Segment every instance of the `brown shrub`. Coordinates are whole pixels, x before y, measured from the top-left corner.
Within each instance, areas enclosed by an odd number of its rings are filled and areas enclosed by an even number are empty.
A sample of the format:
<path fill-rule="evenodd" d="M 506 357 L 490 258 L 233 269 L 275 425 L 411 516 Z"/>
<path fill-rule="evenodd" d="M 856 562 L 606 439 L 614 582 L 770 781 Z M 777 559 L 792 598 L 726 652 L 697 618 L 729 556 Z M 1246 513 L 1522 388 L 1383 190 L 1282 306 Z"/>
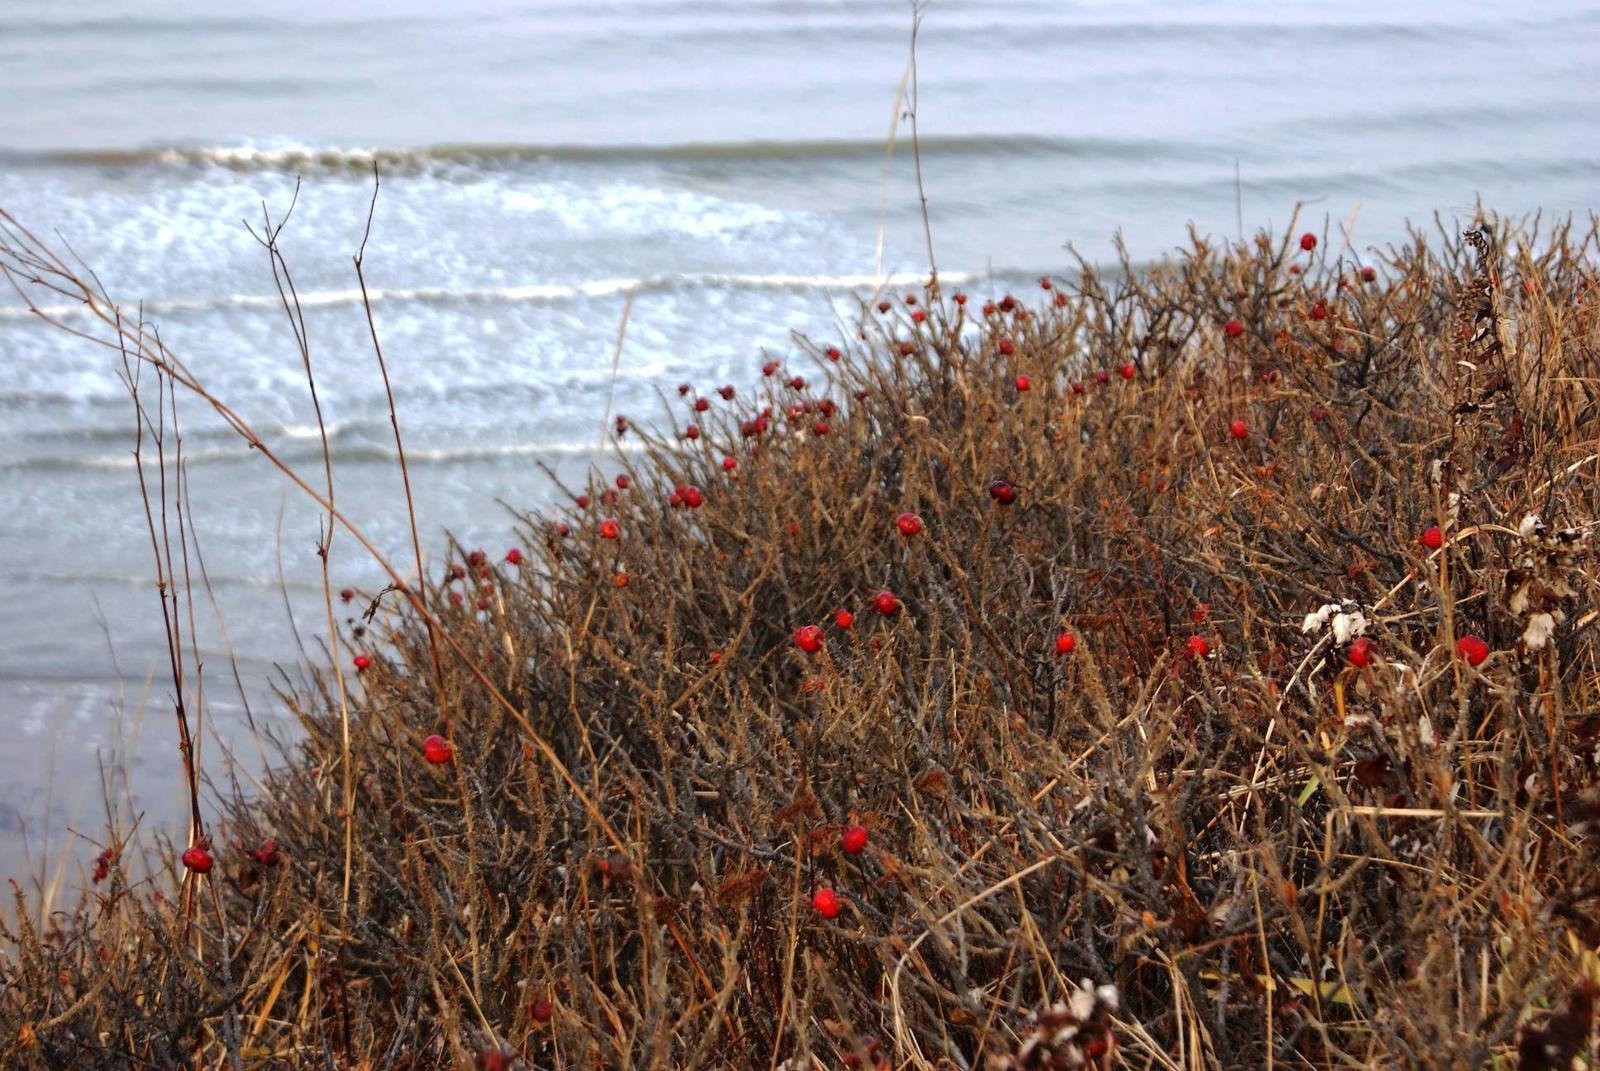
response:
<path fill-rule="evenodd" d="M 451 604 L 452 582 L 385 596 L 360 647 L 371 667 L 342 684 L 327 665 L 286 697 L 306 734 L 258 796 L 234 792 L 210 878 L 131 887 L 119 865 L 65 917 L 13 926 L 0 977 L 0 1059 L 7 1067 L 689 1067 L 1256 1066 L 1568 1066 L 1589 1039 L 1600 908 L 1592 832 L 1600 807 L 1594 524 L 1600 516 L 1600 309 L 1594 232 L 1530 235 L 1501 225 L 1481 250 L 1453 238 L 1390 249 L 1370 282 L 1356 262 L 1262 237 L 1242 248 L 1200 242 L 1148 270 L 1080 271 L 1044 296 L 985 314 L 930 285 L 911 309 L 864 302 L 859 337 L 798 342 L 785 368 L 694 419 L 699 439 L 617 420 L 648 445 L 625 494 L 526 520 L 522 561 L 488 566 L 459 554 L 486 609 Z M 8 229 L 0 260 L 14 278 L 42 274 L 31 238 Z M 1076 1042 L 1077 999 L 1107 985 L 1119 994 Z M 1349 665 L 1344 646 L 1357 634 L 1376 641 L 1375 665 Z M 1469 632 L 1492 650 L 1476 668 L 1451 653 Z M 830 922 L 810 903 L 819 886 L 836 889 L 843 910 Z M 452 761 L 424 763 L 422 740 L 449 736 Z M 849 824 L 871 831 L 860 855 L 837 847 Z M 269 868 L 245 852 L 270 835 L 282 858 Z M 807 655 L 793 633 L 820 624 L 825 645 Z M 420 603 L 442 639 L 438 680 Z M 1426 551 L 1418 536 L 1437 521 L 1446 545 Z M 880 589 L 899 599 L 893 616 L 871 608 Z M 894 524 L 908 510 L 925 526 L 908 538 Z M 1017 489 L 1010 506 L 990 497 L 998 478 Z M 1534 613 L 1552 615 L 1543 642 L 1528 629 Z M 340 813 L 346 772 L 356 806 Z"/>

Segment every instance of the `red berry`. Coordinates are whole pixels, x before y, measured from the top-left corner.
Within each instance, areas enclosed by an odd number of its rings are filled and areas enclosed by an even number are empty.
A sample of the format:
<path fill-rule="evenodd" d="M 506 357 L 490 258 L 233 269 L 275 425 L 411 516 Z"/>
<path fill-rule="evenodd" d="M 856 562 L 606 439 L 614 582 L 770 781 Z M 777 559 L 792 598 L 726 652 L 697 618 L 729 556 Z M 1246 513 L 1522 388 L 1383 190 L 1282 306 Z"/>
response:
<path fill-rule="evenodd" d="M 1361 274 L 1361 278 L 1365 281 L 1370 282 L 1375 280 L 1376 276 L 1376 270 L 1372 267 L 1362 267 Z"/>
<path fill-rule="evenodd" d="M 1018 392 L 1028 392 L 1031 388 L 1031 381 L 1030 377 L 1024 374 L 1019 374 L 1015 380 L 1015 387 Z"/>
<path fill-rule="evenodd" d="M 1310 311 L 1310 315 L 1313 320 L 1321 321 L 1326 319 L 1328 314 L 1325 302 L 1319 301 L 1314 303 Z"/>
<path fill-rule="evenodd" d="M 197 844 L 189 847 L 182 853 L 181 860 L 184 867 L 193 872 L 200 874 L 207 874 L 213 868 L 213 858 L 205 847 Z"/>
<path fill-rule="evenodd" d="M 1119 371 L 1122 378 L 1129 380 L 1134 379 L 1137 373 L 1137 368 L 1135 364 L 1131 362 L 1127 362 L 1122 365 Z"/>
<path fill-rule="evenodd" d="M 762 367 L 762 375 L 769 377 L 774 375 L 780 366 L 780 362 L 774 360 L 764 363 Z"/>
<path fill-rule="evenodd" d="M 1364 668 L 1372 664 L 1376 659 L 1376 643 L 1368 637 L 1362 636 L 1352 641 L 1347 650 L 1346 657 L 1350 664 L 1358 668 Z"/>
<path fill-rule="evenodd" d="M 423 747 L 424 758 L 431 764 L 440 765 L 449 762 L 453 754 L 453 750 L 449 742 L 442 736 L 435 734 L 427 737 L 424 742 Z"/>
<path fill-rule="evenodd" d="M 926 319 L 926 313 L 920 308 L 913 311 L 911 317 L 914 323 L 923 323 Z"/>
<path fill-rule="evenodd" d="M 519 565 L 523 559 L 523 554 L 519 548 L 513 547 L 506 552 L 505 561 L 512 565 Z"/>
<path fill-rule="evenodd" d="M 730 472 L 734 471 L 737 467 L 737 460 L 730 456 L 724 458 L 721 464 L 724 470 Z"/>
<path fill-rule="evenodd" d="M 1319 405 L 1312 406 L 1310 414 L 1313 421 L 1318 422 L 1325 420 L 1327 416 L 1327 412 L 1325 408 Z"/>
<path fill-rule="evenodd" d="M 371 657 L 366 654 L 357 654 L 353 660 L 353 664 L 358 671 L 362 671 L 368 668 L 371 664 Z"/>
<path fill-rule="evenodd" d="M 813 423 L 811 430 L 815 436 L 820 437 L 827 435 L 830 429 L 826 421 L 818 420 Z"/>
<path fill-rule="evenodd" d="M 260 865 L 266 867 L 276 866 L 280 860 L 280 854 L 276 841 L 272 838 L 267 838 L 260 843 L 258 847 L 250 851 L 251 857 Z"/>
<path fill-rule="evenodd" d="M 354 589 L 346 588 L 341 590 L 340 595 L 341 600 L 346 603 L 352 601 L 355 595 Z"/>
<path fill-rule="evenodd" d="M 575 501 L 578 508 L 583 509 L 587 509 L 590 504 L 590 498 L 586 495 L 579 495 Z"/>
<path fill-rule="evenodd" d="M 888 313 L 891 307 L 891 303 L 885 300 L 884 301 L 880 301 L 877 307 L 879 312 L 884 314 Z"/>
<path fill-rule="evenodd" d="M 839 609 L 834 616 L 835 625 L 840 629 L 845 630 L 852 628 L 854 621 L 854 616 L 852 612 L 844 609 Z"/>
<path fill-rule="evenodd" d="M 1075 636 L 1069 632 L 1063 631 L 1056 637 L 1055 644 L 1055 650 L 1061 654 L 1070 654 L 1075 649 L 1076 643 Z"/>
<path fill-rule="evenodd" d="M 549 1000 L 541 998 L 535 1000 L 532 1004 L 530 1011 L 534 1021 L 542 1024 L 547 1023 L 553 1018 L 553 1006 Z"/>
<path fill-rule="evenodd" d="M 1048 277 L 1041 277 L 1040 282 L 1041 289 L 1048 291 L 1053 287 Z"/>
<path fill-rule="evenodd" d="M 873 607 L 880 614 L 886 616 L 894 615 L 900 607 L 900 602 L 893 592 L 886 590 L 882 590 L 873 598 Z"/>
<path fill-rule="evenodd" d="M 699 427 L 694 424 L 688 424 L 684 432 L 684 437 L 691 441 L 698 440 L 701 433 Z"/>
<path fill-rule="evenodd" d="M 602 521 L 599 530 L 601 537 L 610 540 L 614 540 L 620 537 L 620 525 L 615 519 L 607 518 Z"/>
<path fill-rule="evenodd" d="M 1016 349 L 1014 341 L 1009 336 L 1002 336 L 998 342 L 998 349 L 1001 354 L 1007 356 L 1014 355 Z"/>
<path fill-rule="evenodd" d="M 1095 372 L 1093 376 L 1094 382 L 1098 385 L 1103 385 L 1109 382 L 1109 373 L 1102 369 Z"/>
<path fill-rule="evenodd" d="M 1244 330 L 1243 324 L 1238 319 L 1229 319 L 1224 326 L 1225 335 L 1229 337 L 1236 337 L 1242 334 Z"/>
<path fill-rule="evenodd" d="M 917 304 L 917 298 L 915 294 L 907 294 L 904 298 L 905 305 L 914 306 Z"/>
<path fill-rule="evenodd" d="M 627 490 L 631 485 L 631 479 L 629 475 L 625 473 L 620 473 L 615 478 L 615 485 L 618 490 Z"/>
<path fill-rule="evenodd" d="M 1460 637 L 1457 643 L 1457 652 L 1462 657 L 1473 667 L 1479 666 L 1487 657 L 1489 653 L 1489 648 L 1486 642 L 1478 636 L 1470 634 Z"/>
<path fill-rule="evenodd" d="M 514 1051 L 495 1046 L 481 1050 L 477 1057 L 477 1065 L 478 1071 L 510 1071 L 517 1066 L 517 1057 Z"/>
<path fill-rule="evenodd" d="M 1203 622 L 1208 617 L 1210 608 L 1209 604 L 1204 602 L 1200 602 L 1191 611 L 1192 617 L 1195 622 Z"/>
<path fill-rule="evenodd" d="M 982 308 L 982 312 L 986 316 L 992 315 L 996 311 L 996 307 L 992 301 L 984 304 Z"/>
<path fill-rule="evenodd" d="M 724 400 L 733 400 L 736 394 L 735 389 L 732 385 L 725 385 L 718 388 L 718 392 Z"/>
<path fill-rule="evenodd" d="M 1009 505 L 1015 502 L 1017 495 L 1015 487 L 1008 481 L 1004 479 L 998 479 L 989 484 L 988 491 L 991 498 L 999 504 L 1004 505 Z"/>
<path fill-rule="evenodd" d="M 1437 550 L 1443 545 L 1442 531 L 1438 525 L 1429 525 L 1423 532 L 1420 540 L 1423 546 L 1430 550 Z"/>
<path fill-rule="evenodd" d="M 1009 313 L 1015 309 L 1016 305 L 1016 300 L 1012 295 L 1006 294 L 999 303 L 999 307 L 1002 312 Z"/>
<path fill-rule="evenodd" d="M 923 529 L 923 522 L 917 514 L 905 511 L 896 518 L 896 526 L 902 535 L 909 538 L 919 534 Z"/>
<path fill-rule="evenodd" d="M 697 487 L 692 485 L 685 485 L 681 493 L 683 504 L 690 509 L 698 509 L 704 502 L 703 492 Z"/>
<path fill-rule="evenodd" d="M 1196 634 L 1188 637 L 1185 643 L 1186 649 L 1190 656 L 1197 659 L 1206 657 L 1210 651 L 1210 644 L 1204 636 Z"/>
<path fill-rule="evenodd" d="M 841 359 L 841 352 L 835 347 L 830 346 L 825 351 L 825 355 L 829 360 L 837 362 Z"/>
<path fill-rule="evenodd" d="M 794 642 L 806 653 L 816 653 L 823 646 L 823 633 L 821 627 L 814 625 L 806 625 L 797 629 L 794 634 Z"/>
<path fill-rule="evenodd" d="M 694 412 L 701 413 L 706 412 L 709 408 L 710 404 L 708 399 L 701 397 L 694 402 L 693 406 Z"/>
<path fill-rule="evenodd" d="M 835 919 L 840 912 L 840 902 L 836 893 L 831 887 L 822 887 L 817 890 L 812 898 L 812 906 L 825 919 Z"/>
<path fill-rule="evenodd" d="M 962 292 L 957 292 L 953 295 L 953 299 L 958 306 L 965 306 L 968 297 Z"/>
<path fill-rule="evenodd" d="M 1315 234 L 1308 232 L 1301 236 L 1299 244 L 1301 249 L 1305 251 L 1310 251 L 1316 247 L 1318 240 Z"/>
<path fill-rule="evenodd" d="M 1084 383 L 1080 382 L 1073 382 L 1070 387 L 1071 391 L 1074 395 L 1082 395 L 1086 393 L 1086 387 Z"/>
<path fill-rule="evenodd" d="M 691 387 L 689 383 L 680 383 L 677 388 L 677 391 L 680 396 L 685 396 L 690 393 Z"/>
<path fill-rule="evenodd" d="M 1230 425 L 1230 433 L 1235 439 L 1244 440 L 1248 438 L 1248 428 L 1245 421 L 1236 419 Z"/>
<path fill-rule="evenodd" d="M 796 391 L 805 389 L 805 381 L 802 377 L 797 375 L 789 381 L 789 386 Z"/>
<path fill-rule="evenodd" d="M 844 830 L 841 837 L 841 847 L 846 854 L 857 854 L 864 848 L 868 841 L 868 832 L 863 826 L 853 825 Z"/>

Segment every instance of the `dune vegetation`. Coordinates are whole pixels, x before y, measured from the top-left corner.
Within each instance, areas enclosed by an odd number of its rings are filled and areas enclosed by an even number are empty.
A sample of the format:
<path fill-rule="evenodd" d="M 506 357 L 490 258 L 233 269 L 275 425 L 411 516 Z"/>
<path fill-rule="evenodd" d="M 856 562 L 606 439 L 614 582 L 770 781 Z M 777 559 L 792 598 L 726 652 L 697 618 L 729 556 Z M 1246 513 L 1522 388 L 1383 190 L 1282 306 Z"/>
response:
<path fill-rule="evenodd" d="M 608 416 L 611 433 L 640 444 L 522 522 L 518 547 L 454 548 L 425 566 L 394 561 L 384 591 L 326 592 L 338 653 L 283 696 L 304 730 L 253 791 L 214 777 L 222 815 L 176 846 L 111 829 L 75 900 L 39 919 L 21 896 L 0 955 L 0 1066 L 20 1068 L 1107 1068 L 1592 1067 L 1600 933 L 1600 656 L 1594 530 L 1600 515 L 1600 241 L 1595 230 L 1488 219 L 1362 253 L 1329 232 L 1190 242 L 1153 267 L 1071 265 L 1016 296 L 940 284 L 874 296 L 834 338 L 800 339 L 737 383 L 664 384 L 667 413 Z M 19 290 L 85 301 L 94 338 L 119 352 L 143 397 L 211 407 L 254 434 L 81 270 L 5 216 L 0 267 Z M 324 472 L 284 473 L 321 497 Z M 176 608 L 183 563 L 166 551 Z M 172 504 L 152 491 L 155 530 Z"/>

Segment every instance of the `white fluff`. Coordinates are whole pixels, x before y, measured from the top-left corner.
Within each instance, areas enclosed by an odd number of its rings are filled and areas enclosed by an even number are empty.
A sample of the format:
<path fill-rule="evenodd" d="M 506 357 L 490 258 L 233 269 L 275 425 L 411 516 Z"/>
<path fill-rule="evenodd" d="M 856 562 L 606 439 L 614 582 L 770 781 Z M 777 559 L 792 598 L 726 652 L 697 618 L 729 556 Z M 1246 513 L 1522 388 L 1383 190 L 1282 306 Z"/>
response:
<path fill-rule="evenodd" d="M 1533 615 L 1529 620 L 1521 639 L 1526 648 L 1531 651 L 1541 650 L 1547 645 L 1556 627 L 1556 621 L 1551 613 L 1546 612 Z"/>
<path fill-rule="evenodd" d="M 1367 628 L 1367 622 L 1360 610 L 1344 612 L 1335 615 L 1332 619 L 1332 627 L 1336 643 L 1345 644 L 1354 636 L 1364 634 Z"/>
<path fill-rule="evenodd" d="M 1089 979 L 1083 979 L 1079 988 L 1074 990 L 1069 996 L 1069 1006 L 1072 1016 L 1079 1021 L 1087 1020 L 1093 1011 L 1095 999 L 1093 986 Z"/>
<path fill-rule="evenodd" d="M 1328 603 L 1306 616 L 1302 625 L 1302 633 L 1309 633 L 1319 630 L 1327 625 L 1328 621 L 1333 614 L 1339 612 L 1341 608 L 1339 604 Z"/>
<path fill-rule="evenodd" d="M 1339 603 L 1326 603 L 1305 617 L 1302 623 L 1302 634 L 1308 634 L 1318 631 L 1325 627 L 1331 627 L 1335 641 L 1340 644 L 1346 643 L 1353 637 L 1365 634 L 1368 624 L 1363 612 L 1353 602 Z"/>

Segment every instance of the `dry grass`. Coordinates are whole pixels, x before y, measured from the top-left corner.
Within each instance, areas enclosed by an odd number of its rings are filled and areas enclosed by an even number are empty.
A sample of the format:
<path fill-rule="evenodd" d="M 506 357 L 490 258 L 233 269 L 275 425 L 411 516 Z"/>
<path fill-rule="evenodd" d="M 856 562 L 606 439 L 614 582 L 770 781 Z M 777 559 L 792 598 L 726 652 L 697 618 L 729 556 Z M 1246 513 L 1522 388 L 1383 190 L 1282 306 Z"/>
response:
<path fill-rule="evenodd" d="M 0 1063 L 7 1067 L 1065 1067 L 1563 1067 L 1587 1053 L 1600 937 L 1597 591 L 1592 535 L 1600 513 L 1600 299 L 1596 234 L 1501 227 L 1482 259 L 1448 227 L 1362 265 L 1263 237 L 1242 248 L 1198 242 L 1150 271 L 1084 272 L 991 312 L 933 289 L 864 312 L 837 340 L 800 341 L 784 366 L 697 415 L 675 399 L 676 426 L 625 430 L 648 445 L 611 503 L 609 471 L 548 515 L 527 515 L 520 564 L 457 552 L 460 576 L 361 597 L 372 613 L 345 620 L 340 666 L 308 667 L 310 685 L 287 696 L 305 737 L 255 794 L 231 788 L 210 877 L 165 875 L 133 884 L 118 860 L 72 911 L 9 929 L 0 970 Z M 24 292 L 45 285 L 98 303 L 100 336 L 180 394 L 212 401 L 152 335 L 112 315 L 92 284 L 9 222 L 0 239 L 0 265 Z M 1346 599 L 1378 654 L 1365 669 L 1308 613 Z M 1478 667 L 1450 653 L 1470 633 L 1492 650 Z M 448 734 L 454 761 L 424 763 L 423 738 Z M 1094 1004 L 1079 980 L 1117 987 L 1117 1008 Z M 810 906 L 825 885 L 843 901 L 831 922 Z M 840 851 L 842 827 L 870 830 L 860 855 Z M 824 649 L 806 655 L 792 634 L 820 624 Z M 704 491 L 699 509 L 670 506 L 678 483 Z M 263 867 L 246 852 L 269 836 L 282 858 Z M 892 617 L 872 609 L 881 588 L 899 598 Z M 907 539 L 894 522 L 906 510 L 925 524 Z M 1017 489 L 1012 506 L 990 497 L 999 478 Z M 1438 551 L 1418 543 L 1433 522 L 1445 529 Z"/>

